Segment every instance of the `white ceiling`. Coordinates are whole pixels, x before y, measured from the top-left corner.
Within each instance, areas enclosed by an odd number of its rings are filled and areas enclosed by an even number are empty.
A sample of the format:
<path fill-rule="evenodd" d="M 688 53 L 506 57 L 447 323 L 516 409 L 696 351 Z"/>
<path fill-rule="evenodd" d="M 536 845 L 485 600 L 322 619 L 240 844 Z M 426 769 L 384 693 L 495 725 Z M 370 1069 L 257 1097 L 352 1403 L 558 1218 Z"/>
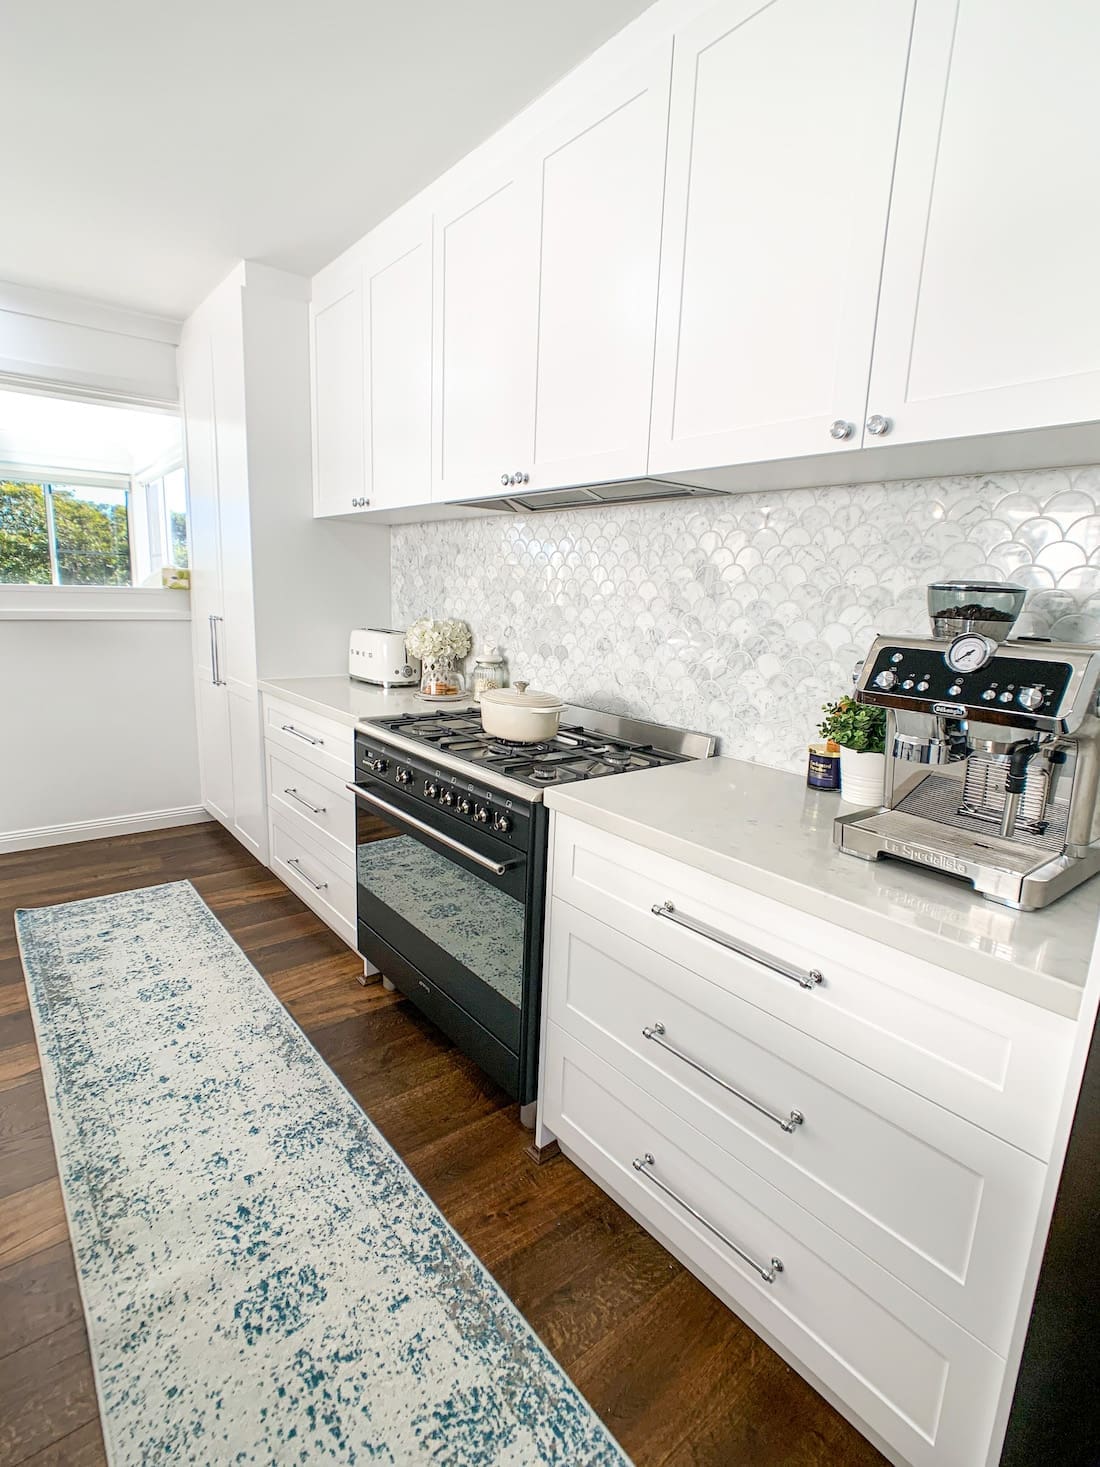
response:
<path fill-rule="evenodd" d="M 7 143 L 0 151 L 0 278 L 181 318 L 243 257 L 310 275 L 485 138 L 650 4 L 650 0 L 179 0 L 175 5 L 143 0 L 17 0 L 0 4 L 0 36 Z"/>

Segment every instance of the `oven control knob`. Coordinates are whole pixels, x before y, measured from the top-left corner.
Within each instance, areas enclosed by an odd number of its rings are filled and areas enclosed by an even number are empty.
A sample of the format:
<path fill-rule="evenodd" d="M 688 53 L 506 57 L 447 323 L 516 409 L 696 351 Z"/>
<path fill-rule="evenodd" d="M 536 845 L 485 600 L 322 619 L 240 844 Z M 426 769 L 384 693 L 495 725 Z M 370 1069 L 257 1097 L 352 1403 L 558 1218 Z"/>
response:
<path fill-rule="evenodd" d="M 395 777 L 397 782 L 402 785 L 407 785 L 411 783 L 412 779 L 412 773 L 408 768 L 402 767 L 398 767 Z"/>
<path fill-rule="evenodd" d="M 456 808 L 459 814 L 466 816 L 470 815 L 472 806 L 469 798 L 463 796 L 458 799 Z"/>
<path fill-rule="evenodd" d="M 503 814 L 497 814 L 493 819 L 492 824 L 494 830 L 500 833 L 506 833 L 512 829 L 512 823 L 509 817 Z"/>
<path fill-rule="evenodd" d="M 884 690 L 888 690 L 894 687 L 897 682 L 897 673 L 891 668 L 885 668 L 876 675 L 874 679 L 874 685 L 878 688 Z"/>
<path fill-rule="evenodd" d="M 445 789 L 440 797 L 441 804 L 449 807 L 454 805 L 455 801 L 455 792 L 451 789 Z"/>
<path fill-rule="evenodd" d="M 1018 691 L 1017 700 L 1021 707 L 1027 711 L 1034 711 L 1042 705 L 1043 699 L 1043 691 L 1037 687 L 1023 687 Z"/>
<path fill-rule="evenodd" d="M 483 805 L 478 805 L 475 810 L 473 817 L 476 822 L 483 824 L 488 823 L 490 818 L 490 812 L 487 806 Z"/>
<path fill-rule="evenodd" d="M 425 782 L 423 790 L 424 795 L 430 799 L 435 799 L 439 794 L 439 786 L 431 780 Z"/>
<path fill-rule="evenodd" d="M 370 769 L 377 774 L 382 774 L 388 769 L 388 761 L 380 757 L 375 757 L 370 763 Z"/>

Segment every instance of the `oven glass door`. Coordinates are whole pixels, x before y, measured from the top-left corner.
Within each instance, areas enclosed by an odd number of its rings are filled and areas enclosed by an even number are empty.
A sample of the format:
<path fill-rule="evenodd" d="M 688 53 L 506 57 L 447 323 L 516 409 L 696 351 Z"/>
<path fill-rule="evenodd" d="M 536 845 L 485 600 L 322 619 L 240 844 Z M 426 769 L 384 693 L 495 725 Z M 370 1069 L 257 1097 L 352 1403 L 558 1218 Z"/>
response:
<path fill-rule="evenodd" d="M 526 970 L 528 855 L 438 809 L 420 807 L 389 787 L 359 777 L 356 787 L 357 827 L 357 891 L 361 946 L 370 947 L 372 936 L 382 940 L 375 950 L 364 953 L 402 988 L 411 979 L 410 997 L 417 998 L 416 975 L 429 981 L 517 1057 L 521 1046 L 521 1020 Z M 414 972 L 386 971 L 391 954 L 404 961 Z M 450 845 L 417 827 L 421 820 L 455 843 Z"/>

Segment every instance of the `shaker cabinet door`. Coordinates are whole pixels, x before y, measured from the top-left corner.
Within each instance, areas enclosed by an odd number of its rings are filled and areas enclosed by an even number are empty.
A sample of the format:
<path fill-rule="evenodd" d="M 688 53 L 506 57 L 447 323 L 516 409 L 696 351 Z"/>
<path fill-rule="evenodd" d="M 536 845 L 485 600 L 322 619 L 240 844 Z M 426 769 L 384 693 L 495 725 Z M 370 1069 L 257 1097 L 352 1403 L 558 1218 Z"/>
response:
<path fill-rule="evenodd" d="M 400 218 L 379 227 L 370 237 L 363 272 L 363 290 L 365 495 L 372 510 L 429 503 L 432 496 L 431 435 L 432 349 L 432 246 L 431 215 L 426 213 L 411 220 Z"/>
<path fill-rule="evenodd" d="M 654 473 L 850 450 L 860 446 L 883 245 L 914 0 L 771 0 L 724 0 L 675 36 L 650 461 Z"/>
<path fill-rule="evenodd" d="M 537 157 L 541 221 L 537 385 L 533 487 L 546 488 L 643 475 L 647 462 L 672 39 L 640 57 L 571 112 L 540 140 Z"/>
<path fill-rule="evenodd" d="M 319 516 L 353 513 L 367 493 L 364 482 L 363 314 L 360 271 L 357 265 L 326 278 L 315 290 L 310 313 L 313 441 L 314 513 Z"/>
<path fill-rule="evenodd" d="M 434 499 L 444 500 L 500 494 L 508 478 L 531 473 L 534 421 L 538 286 L 538 220 L 536 176 L 528 150 L 503 167 L 438 199 L 434 230 Z"/>
<path fill-rule="evenodd" d="M 1100 6 L 1072 0 L 920 0 L 899 143 L 868 407 L 891 422 L 886 442 L 917 442 L 1094 420 L 1100 417 L 1100 286 L 1096 242 L 1100 227 L 1100 133 L 1096 113 L 1096 70 L 1100 47 Z"/>

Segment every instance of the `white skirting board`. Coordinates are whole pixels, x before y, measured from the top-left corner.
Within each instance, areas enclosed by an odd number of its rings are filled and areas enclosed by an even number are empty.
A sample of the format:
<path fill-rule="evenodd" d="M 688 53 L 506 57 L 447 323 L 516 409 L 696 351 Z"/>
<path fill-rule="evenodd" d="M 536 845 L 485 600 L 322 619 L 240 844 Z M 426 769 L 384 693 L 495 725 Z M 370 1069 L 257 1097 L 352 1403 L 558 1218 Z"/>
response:
<path fill-rule="evenodd" d="M 0 833 L 0 854 L 49 846 L 97 839 L 212 820 L 212 816 L 201 806 L 184 807 L 109 817 L 99 820 L 69 823 Z"/>

